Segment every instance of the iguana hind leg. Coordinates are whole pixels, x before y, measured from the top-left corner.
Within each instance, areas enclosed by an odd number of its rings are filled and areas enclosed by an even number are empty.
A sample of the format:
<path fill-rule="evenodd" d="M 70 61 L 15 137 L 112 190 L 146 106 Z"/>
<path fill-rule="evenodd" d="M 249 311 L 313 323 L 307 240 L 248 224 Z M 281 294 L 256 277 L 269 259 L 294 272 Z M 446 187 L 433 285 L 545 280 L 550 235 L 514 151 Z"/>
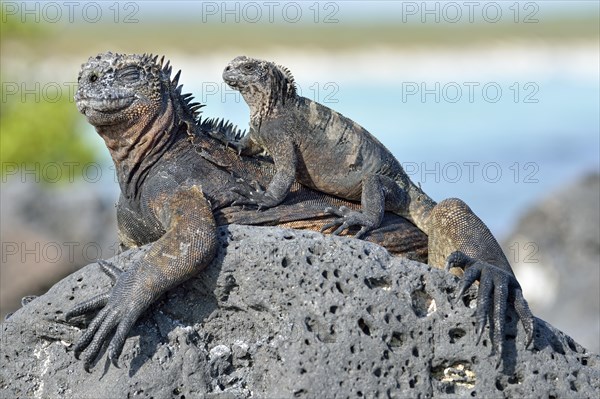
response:
<path fill-rule="evenodd" d="M 370 231 L 380 226 L 385 210 L 396 211 L 405 207 L 406 199 L 406 195 L 404 191 L 400 189 L 395 181 L 387 176 L 377 175 L 368 175 L 362 182 L 361 205 L 361 210 L 351 210 L 343 206 L 338 209 L 329 207 L 324 210 L 339 217 L 338 218 L 322 227 L 321 232 L 333 227 L 337 227 L 333 234 L 337 235 L 349 228 L 353 226 L 361 226 L 355 237 L 360 238 Z"/>

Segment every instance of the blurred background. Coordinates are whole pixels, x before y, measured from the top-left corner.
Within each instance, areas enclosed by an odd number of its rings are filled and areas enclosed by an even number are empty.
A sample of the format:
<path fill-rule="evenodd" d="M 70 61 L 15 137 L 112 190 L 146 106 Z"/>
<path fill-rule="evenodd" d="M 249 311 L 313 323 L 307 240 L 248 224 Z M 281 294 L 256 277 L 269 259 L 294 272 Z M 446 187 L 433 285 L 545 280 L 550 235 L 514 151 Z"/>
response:
<path fill-rule="evenodd" d="M 77 111 L 73 101 L 78 69 L 87 58 L 103 51 L 164 54 L 182 74 L 183 88 L 207 105 L 203 110 L 206 117 L 225 117 L 245 128 L 250 113 L 240 96 L 222 83 L 221 72 L 228 61 L 240 54 L 271 60 L 288 67 L 295 76 L 301 94 L 341 112 L 369 130 L 395 154 L 410 175 L 437 201 L 449 197 L 462 197 L 487 224 L 503 245 L 535 314 L 562 329 L 592 351 L 600 352 L 600 201 L 599 174 L 600 155 L 599 2 L 554 1 L 492 2 L 350 2 L 2 2 L 1 7 L 1 106 L 0 111 L 1 215 L 0 316 L 19 308 L 21 296 L 44 293 L 55 281 L 98 258 L 114 256 L 116 245 L 115 203 L 119 193 L 111 161 L 102 141 Z"/>

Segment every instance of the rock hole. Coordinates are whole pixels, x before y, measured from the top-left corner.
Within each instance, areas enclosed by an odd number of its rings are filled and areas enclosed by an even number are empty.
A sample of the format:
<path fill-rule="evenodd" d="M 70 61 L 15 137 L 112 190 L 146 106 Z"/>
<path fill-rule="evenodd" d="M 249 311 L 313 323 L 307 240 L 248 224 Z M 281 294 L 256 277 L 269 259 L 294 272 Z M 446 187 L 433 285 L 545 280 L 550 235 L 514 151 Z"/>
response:
<path fill-rule="evenodd" d="M 304 389 L 300 389 L 300 390 L 294 392 L 294 397 L 299 397 L 307 393 L 306 392 Z"/>
<path fill-rule="evenodd" d="M 353 354 L 355 353 L 355 349 L 354 345 L 351 345 L 350 348 L 351 353 Z"/>
<path fill-rule="evenodd" d="M 322 272 L 322 276 L 326 279 L 328 279 L 328 273 L 326 270 Z"/>
<path fill-rule="evenodd" d="M 339 282 L 336 282 L 335 284 L 336 288 L 340 293 L 344 294 L 344 291 L 343 291 Z"/>
<path fill-rule="evenodd" d="M 306 327 L 309 332 L 312 332 L 313 330 L 312 326 L 315 324 L 313 320 L 309 317 L 306 317 L 304 321 Z"/>
<path fill-rule="evenodd" d="M 384 320 L 386 324 L 389 324 L 389 318 L 390 320 L 389 314 L 385 314 L 384 316 Z"/>
<path fill-rule="evenodd" d="M 476 397 L 477 395 L 476 391 L 472 391 L 470 394 L 471 397 Z"/>
<path fill-rule="evenodd" d="M 82 282 L 83 281 L 83 277 L 79 277 L 76 281 L 78 282 Z"/>
<path fill-rule="evenodd" d="M 371 289 L 376 288 L 381 288 L 385 290 L 389 290 L 391 286 L 391 283 L 387 277 L 378 277 L 380 278 L 372 277 L 368 277 L 364 279 L 364 283 L 367 287 Z"/>
<path fill-rule="evenodd" d="M 413 347 L 412 351 L 412 355 L 415 357 L 419 357 L 419 352 L 417 347 Z"/>
<path fill-rule="evenodd" d="M 520 383 L 520 380 L 517 375 L 512 375 L 514 376 L 509 377 L 507 381 L 510 384 L 516 384 Z"/>
<path fill-rule="evenodd" d="M 403 345 L 404 341 L 404 334 L 396 331 L 392 331 L 392 336 L 389 343 L 390 347 L 400 347 Z"/>
<path fill-rule="evenodd" d="M 358 325 L 359 327 L 365 335 L 370 336 L 371 336 L 370 328 L 369 327 L 366 323 L 363 318 L 360 318 L 358 321 Z"/>
<path fill-rule="evenodd" d="M 575 381 L 570 381 L 570 389 L 575 392 L 578 392 L 578 390 L 574 382 Z"/>
<path fill-rule="evenodd" d="M 294 239 L 294 235 L 290 234 L 286 234 L 282 237 L 287 240 L 291 240 Z"/>
<path fill-rule="evenodd" d="M 409 386 L 411 389 L 415 387 L 415 381 L 414 379 L 410 379 L 409 382 Z"/>
<path fill-rule="evenodd" d="M 340 271 L 337 269 L 335 269 L 333 273 L 336 278 L 339 278 L 340 276 Z"/>
<path fill-rule="evenodd" d="M 74 296 L 71 296 L 68 298 L 70 301 L 74 300 Z"/>
<path fill-rule="evenodd" d="M 371 316 L 373 308 L 372 307 L 370 304 L 366 309 L 366 310 Z"/>
<path fill-rule="evenodd" d="M 373 373 L 377 378 L 381 377 L 381 368 L 376 368 Z"/>
<path fill-rule="evenodd" d="M 307 264 L 312 266 L 312 261 L 310 256 L 307 256 L 306 259 Z"/>
<path fill-rule="evenodd" d="M 300 370 L 300 374 L 304 374 L 308 371 L 306 369 L 302 368 Z"/>
<path fill-rule="evenodd" d="M 333 314 L 335 314 L 337 310 L 338 307 L 336 306 L 331 306 L 329 312 Z"/>
<path fill-rule="evenodd" d="M 502 391 L 504 390 L 504 386 L 502 384 L 499 379 L 496 379 L 495 386 L 497 390 Z"/>
<path fill-rule="evenodd" d="M 286 268 L 288 265 L 288 261 L 287 257 L 284 257 L 281 262 L 281 266 L 284 268 Z"/>
<path fill-rule="evenodd" d="M 370 250 L 367 248 L 365 248 L 364 251 L 363 251 L 366 256 L 369 256 L 370 254 Z"/>
<path fill-rule="evenodd" d="M 460 339 L 466 335 L 466 331 L 464 329 L 460 328 L 453 328 L 449 330 L 450 343 L 455 343 L 460 340 Z"/>
<path fill-rule="evenodd" d="M 420 290 L 416 290 L 411 293 L 411 302 L 413 310 L 416 316 L 421 318 L 429 316 L 437 310 L 436 302 L 429 294 L 424 291 Z"/>

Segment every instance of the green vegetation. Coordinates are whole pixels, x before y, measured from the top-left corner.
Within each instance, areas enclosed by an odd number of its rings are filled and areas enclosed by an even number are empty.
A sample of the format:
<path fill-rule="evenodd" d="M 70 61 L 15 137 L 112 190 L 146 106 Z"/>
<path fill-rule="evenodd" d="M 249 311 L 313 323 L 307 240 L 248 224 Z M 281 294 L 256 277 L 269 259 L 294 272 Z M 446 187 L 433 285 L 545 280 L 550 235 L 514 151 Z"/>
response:
<path fill-rule="evenodd" d="M 51 84 L 24 82 L 18 71 L 8 71 L 7 76 L 3 67 L 3 74 L 0 78 L 2 90 L 0 106 L 0 158 L 2 167 L 0 173 L 2 178 L 15 173 L 15 169 L 30 172 L 27 176 L 32 179 L 49 182 L 64 181 L 75 176 L 81 176 L 80 169 L 95 158 L 93 148 L 76 129 L 80 117 L 70 95 L 71 91 L 68 87 Z M 38 24 L 24 24 L 17 20 L 2 16 L 2 40 L 17 38 L 28 41 L 42 40 L 48 33 Z"/>
<path fill-rule="evenodd" d="M 28 171 L 36 171 L 34 175 L 44 181 L 54 182 L 58 180 L 64 180 L 74 176 L 81 176 L 80 170 L 86 164 L 95 160 L 94 152 L 91 146 L 83 140 L 82 135 L 76 130 L 78 117 L 77 110 L 73 103 L 63 98 L 55 102 L 43 101 L 22 101 L 18 97 L 2 103 L 0 114 L 0 157 L 2 164 L 2 176 L 14 172 L 15 167 Z M 74 165 L 71 171 L 69 165 Z"/>

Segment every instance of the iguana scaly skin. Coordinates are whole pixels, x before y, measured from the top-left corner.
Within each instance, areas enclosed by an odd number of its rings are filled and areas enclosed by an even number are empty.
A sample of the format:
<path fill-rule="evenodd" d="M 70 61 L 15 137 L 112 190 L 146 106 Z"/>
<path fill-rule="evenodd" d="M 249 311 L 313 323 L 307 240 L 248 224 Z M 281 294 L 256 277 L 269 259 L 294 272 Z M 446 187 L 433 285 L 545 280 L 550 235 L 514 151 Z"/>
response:
<path fill-rule="evenodd" d="M 477 260 L 482 284 L 480 291 L 488 296 L 494 291 L 494 306 L 495 324 L 493 340 L 499 353 L 503 339 L 506 298 L 510 289 L 516 308 L 525 326 L 528 342 L 532 339 L 533 318 L 510 266 L 498 243 L 489 230 L 464 202 L 458 199 L 448 199 L 437 204 L 409 179 L 400 164 L 386 148 L 364 128 L 333 110 L 296 93 L 294 79 L 288 69 L 267 61 L 240 56 L 229 62 L 222 75 L 228 85 L 240 91 L 250 109 L 250 131 L 237 146 L 237 150 L 255 152 L 261 147 L 272 155 L 277 172 L 265 191 L 260 190 L 240 193 L 247 197 L 247 203 L 256 204 L 259 208 L 277 205 L 286 197 L 294 180 L 315 189 L 350 200 L 361 200 L 362 211 L 346 209 L 333 210 L 340 218 L 324 227 L 339 225 L 334 234 L 356 224 L 362 226 L 357 237 L 378 226 L 385 210 L 407 217 L 428 235 L 429 264 L 441 268 L 453 252 L 458 251 Z M 480 320 L 487 318 L 487 305 L 479 309 Z M 462 260 L 454 265 L 468 267 L 474 262 Z"/>
<path fill-rule="evenodd" d="M 101 348 L 114 332 L 107 349 L 108 357 L 116 364 L 129 331 L 141 314 L 165 292 L 193 276 L 209 264 L 214 257 L 216 241 L 214 226 L 231 223 L 283 226 L 318 230 L 332 218 L 324 213 L 322 208 L 344 206 L 354 210 L 360 209 L 357 204 L 318 192 L 294 183 L 289 195 L 280 205 L 259 213 L 230 204 L 241 198 L 230 187 L 251 191 L 250 187 L 239 182 L 240 178 L 266 185 L 276 173 L 273 165 L 265 160 L 243 157 L 215 140 L 211 136 L 239 137 L 239 132 L 229 123 L 210 120 L 199 121 L 198 105 L 190 102 L 192 96 L 183 94 L 178 83 L 179 73 L 171 80 L 171 68 L 150 55 L 122 55 L 106 53 L 90 59 L 80 70 L 78 90 L 75 97 L 77 106 L 104 140 L 114 161 L 121 192 L 117 210 L 119 234 L 124 248 L 153 243 L 145 258 L 122 271 L 111 265 L 100 262 L 102 268 L 114 282 L 113 289 L 76 306 L 66 314 L 66 320 L 93 311 L 99 311 L 73 348 L 77 357 L 82 356 L 84 366 L 87 370 L 97 358 Z M 393 252 L 425 260 L 427 236 L 400 217 L 387 213 L 381 227 L 368 233 L 365 238 L 384 246 Z M 496 274 L 513 278 L 501 269 Z M 481 304 L 490 298 L 479 298 Z M 495 318 L 503 319 L 502 315 L 494 314 Z"/>
<path fill-rule="evenodd" d="M 238 185 L 241 178 L 264 184 L 275 174 L 272 164 L 256 159 L 240 157 L 234 152 L 209 136 L 214 135 L 239 136 L 239 132 L 231 124 L 212 120 L 199 121 L 198 104 L 191 102 L 191 95 L 182 94 L 178 84 L 179 72 L 171 81 L 171 68 L 150 55 L 124 55 L 105 53 L 89 59 L 81 68 L 75 100 L 78 108 L 105 141 L 115 165 L 121 193 L 117 208 L 119 235 L 123 249 L 152 243 L 151 249 L 142 261 L 122 271 L 110 265 L 102 264 L 103 269 L 115 283 L 114 288 L 75 307 L 65 315 L 67 320 L 91 311 L 100 310 L 73 348 L 76 356 L 82 356 L 84 367 L 89 370 L 106 340 L 114 333 L 107 350 L 108 357 L 116 364 L 129 330 L 141 314 L 165 292 L 195 275 L 212 261 L 215 253 L 216 238 L 215 225 L 231 223 L 288 226 L 318 230 L 331 219 L 322 211 L 324 207 L 345 205 L 356 210 L 357 205 L 295 184 L 288 199 L 279 206 L 256 215 L 255 211 L 231 205 L 240 196 L 229 189 Z M 394 251 L 422 260 L 426 260 L 426 237 L 409 223 L 394 215 L 387 215 L 385 224 L 367 238 Z"/>

